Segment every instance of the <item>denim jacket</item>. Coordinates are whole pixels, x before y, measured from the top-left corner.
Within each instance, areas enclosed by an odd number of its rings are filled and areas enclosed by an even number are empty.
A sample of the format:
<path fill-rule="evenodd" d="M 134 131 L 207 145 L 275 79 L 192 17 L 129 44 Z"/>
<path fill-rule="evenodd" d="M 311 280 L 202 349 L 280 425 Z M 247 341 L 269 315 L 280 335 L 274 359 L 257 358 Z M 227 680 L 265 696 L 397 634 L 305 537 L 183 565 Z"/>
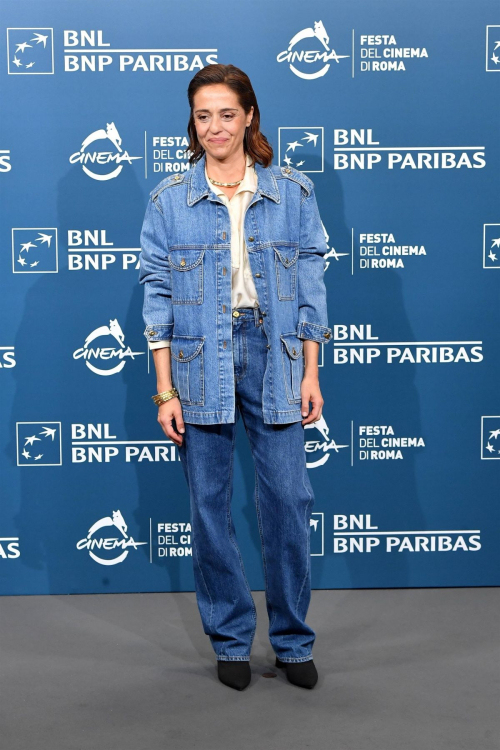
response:
<path fill-rule="evenodd" d="M 148 341 L 170 340 L 172 383 L 178 390 L 184 422 L 196 424 L 235 423 L 235 390 L 232 343 L 230 216 L 227 207 L 205 181 L 205 153 L 197 163 L 184 173 L 170 176 L 160 182 L 150 194 L 140 238 L 141 245 L 139 283 L 144 285 L 143 319 L 146 326 L 144 333 Z M 245 240 L 267 340 L 267 361 L 262 394 L 263 421 L 268 424 L 284 424 L 301 420 L 301 383 L 304 372 L 303 340 L 327 343 L 333 336 L 327 320 L 327 305 L 324 275 L 326 245 L 312 180 L 295 168 L 272 165 L 267 168 L 255 163 L 258 185 L 244 216 Z"/>

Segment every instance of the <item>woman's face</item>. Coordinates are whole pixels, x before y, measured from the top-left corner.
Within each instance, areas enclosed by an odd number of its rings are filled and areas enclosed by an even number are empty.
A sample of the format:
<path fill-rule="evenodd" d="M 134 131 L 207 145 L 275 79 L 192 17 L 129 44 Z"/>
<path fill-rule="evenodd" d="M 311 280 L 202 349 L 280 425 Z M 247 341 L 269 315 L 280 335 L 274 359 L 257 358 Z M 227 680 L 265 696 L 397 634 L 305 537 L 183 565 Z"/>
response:
<path fill-rule="evenodd" d="M 224 160 L 241 151 L 246 127 L 250 124 L 253 116 L 253 106 L 247 115 L 240 105 L 236 94 L 226 84 L 213 84 L 201 87 L 194 96 L 193 114 L 197 135 L 200 143 L 207 153 L 215 159 Z"/>

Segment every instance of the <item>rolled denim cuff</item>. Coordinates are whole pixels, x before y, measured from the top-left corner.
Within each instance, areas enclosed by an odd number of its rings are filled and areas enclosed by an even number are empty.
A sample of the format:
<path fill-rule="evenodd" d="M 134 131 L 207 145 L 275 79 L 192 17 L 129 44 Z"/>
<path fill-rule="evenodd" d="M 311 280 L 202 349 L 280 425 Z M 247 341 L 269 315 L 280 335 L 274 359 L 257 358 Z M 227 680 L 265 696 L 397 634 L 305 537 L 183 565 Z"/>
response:
<path fill-rule="evenodd" d="M 303 321 L 299 323 L 297 331 L 297 337 L 301 339 L 317 341 L 319 343 L 328 343 L 332 336 L 332 331 L 329 327 Z"/>
<path fill-rule="evenodd" d="M 167 340 L 164 340 L 160 341 L 149 341 L 148 343 L 150 351 L 151 350 L 163 348 L 170 348 L 171 344 L 171 342 Z"/>
<path fill-rule="evenodd" d="M 165 341 L 170 341 L 172 337 L 173 331 L 173 323 L 169 324 L 155 324 L 147 325 L 145 331 L 144 329 L 144 334 L 148 341 L 152 342 Z"/>

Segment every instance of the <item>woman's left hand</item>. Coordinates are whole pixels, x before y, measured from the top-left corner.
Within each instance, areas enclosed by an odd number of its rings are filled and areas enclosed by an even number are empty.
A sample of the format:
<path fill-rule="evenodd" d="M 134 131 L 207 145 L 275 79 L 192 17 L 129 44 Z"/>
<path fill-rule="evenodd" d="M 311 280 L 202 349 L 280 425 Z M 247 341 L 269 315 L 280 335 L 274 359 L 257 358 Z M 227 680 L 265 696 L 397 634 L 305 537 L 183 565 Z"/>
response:
<path fill-rule="evenodd" d="M 324 402 L 320 389 L 318 377 L 305 375 L 301 384 L 301 413 L 307 417 L 302 420 L 302 426 L 318 421 L 322 414 L 322 409 Z M 312 402 L 312 408 L 309 413 L 309 402 Z"/>

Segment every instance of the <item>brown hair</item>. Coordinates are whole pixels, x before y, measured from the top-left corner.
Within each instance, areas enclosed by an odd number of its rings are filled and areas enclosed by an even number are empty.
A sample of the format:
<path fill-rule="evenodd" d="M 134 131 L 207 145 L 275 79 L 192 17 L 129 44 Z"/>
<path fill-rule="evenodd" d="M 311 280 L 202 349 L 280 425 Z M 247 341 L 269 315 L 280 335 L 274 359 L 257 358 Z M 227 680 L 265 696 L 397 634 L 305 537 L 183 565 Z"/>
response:
<path fill-rule="evenodd" d="M 199 142 L 193 117 L 194 95 L 201 87 L 216 84 L 224 84 L 236 93 L 240 105 L 247 115 L 253 105 L 254 109 L 251 125 L 246 128 L 243 143 L 245 153 L 250 155 L 254 163 L 259 162 L 266 168 L 272 164 L 273 150 L 266 137 L 260 130 L 260 112 L 255 94 L 249 78 L 243 71 L 233 65 L 209 64 L 197 72 L 190 82 L 188 88 L 188 98 L 191 111 L 188 125 L 189 145 L 188 149 L 191 153 L 189 160 L 192 167 L 203 155 L 205 150 Z"/>

